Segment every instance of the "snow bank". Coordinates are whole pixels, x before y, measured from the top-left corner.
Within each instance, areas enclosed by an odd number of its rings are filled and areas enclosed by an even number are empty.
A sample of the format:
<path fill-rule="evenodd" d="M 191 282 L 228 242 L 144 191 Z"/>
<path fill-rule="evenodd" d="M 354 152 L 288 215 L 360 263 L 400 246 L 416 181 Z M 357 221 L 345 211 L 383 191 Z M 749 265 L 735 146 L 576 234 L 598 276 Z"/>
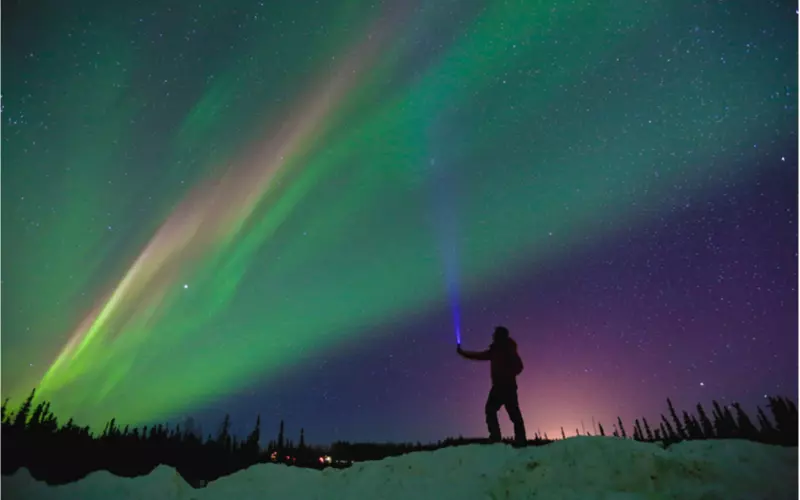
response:
<path fill-rule="evenodd" d="M 475 445 L 449 448 L 358 464 L 348 469 L 309 470 L 272 464 L 262 464 L 213 482 L 203 489 L 192 489 L 169 467 L 161 466 L 147 476 L 132 479 L 116 477 L 106 472 L 97 472 L 76 483 L 54 487 L 35 481 L 25 469 L 2 479 L 2 499 L 148 499 L 222 499 L 277 498 L 330 499 L 459 499 L 605 499 L 609 500 L 658 499 L 704 500 L 719 499 L 797 499 L 798 471 L 797 449 L 730 440 L 684 442 L 664 450 L 656 445 L 603 437 L 575 437 L 545 446 L 516 449 L 503 445 Z"/>

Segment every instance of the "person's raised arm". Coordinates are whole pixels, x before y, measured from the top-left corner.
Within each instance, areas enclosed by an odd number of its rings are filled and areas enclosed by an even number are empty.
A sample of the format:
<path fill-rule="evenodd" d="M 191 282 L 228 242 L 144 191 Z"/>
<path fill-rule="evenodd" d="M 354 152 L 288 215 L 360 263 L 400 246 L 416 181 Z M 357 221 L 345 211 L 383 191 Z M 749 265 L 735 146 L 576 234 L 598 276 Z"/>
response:
<path fill-rule="evenodd" d="M 463 350 L 459 344 L 457 348 L 457 353 L 466 359 L 483 361 L 490 360 L 490 350 L 480 351 L 467 351 Z"/>

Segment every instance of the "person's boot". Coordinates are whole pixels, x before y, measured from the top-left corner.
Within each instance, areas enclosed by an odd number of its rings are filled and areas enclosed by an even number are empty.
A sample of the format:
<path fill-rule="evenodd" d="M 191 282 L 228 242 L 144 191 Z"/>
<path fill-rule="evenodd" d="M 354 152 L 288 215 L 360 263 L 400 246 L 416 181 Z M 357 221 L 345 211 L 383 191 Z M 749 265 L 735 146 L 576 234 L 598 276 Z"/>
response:
<path fill-rule="evenodd" d="M 498 443 L 502 441 L 502 437 L 498 419 L 496 413 L 488 412 L 486 414 L 486 420 L 487 426 L 489 433 L 489 443 Z"/>
<path fill-rule="evenodd" d="M 527 441 L 526 432 L 524 422 L 520 419 L 521 420 L 515 423 L 515 440 L 513 445 L 516 448 L 524 447 L 528 445 Z"/>

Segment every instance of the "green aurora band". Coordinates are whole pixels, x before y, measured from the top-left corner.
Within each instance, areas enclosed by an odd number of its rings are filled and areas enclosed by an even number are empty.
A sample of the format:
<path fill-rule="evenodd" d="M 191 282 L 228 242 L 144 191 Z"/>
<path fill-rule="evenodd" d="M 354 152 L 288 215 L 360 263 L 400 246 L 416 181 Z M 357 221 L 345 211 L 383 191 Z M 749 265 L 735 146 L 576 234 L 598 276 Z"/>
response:
<path fill-rule="evenodd" d="M 68 208 L 53 217 L 53 229 L 26 260 L 48 262 L 53 273 L 32 278 L 36 294 L 18 299 L 42 305 L 71 301 L 85 316 L 78 319 L 61 310 L 41 320 L 36 330 L 64 332 L 53 362 L 41 376 L 38 396 L 51 400 L 56 411 L 94 425 L 114 416 L 129 424 L 143 423 L 181 413 L 251 385 L 279 378 L 320 352 L 353 341 L 369 342 L 379 327 L 448 303 L 428 185 L 432 156 L 452 181 L 461 296 L 469 296 L 511 277 L 514 268 L 536 268 L 566 252 L 655 217 L 678 196 L 743 180 L 727 172 L 732 162 L 746 162 L 741 145 L 762 142 L 787 119 L 780 102 L 764 99 L 781 79 L 767 60 L 730 55 L 723 65 L 714 45 L 698 46 L 669 32 L 667 19 L 679 9 L 666 3 L 608 0 L 589 3 L 490 1 L 421 65 L 412 33 L 430 36 L 449 13 L 431 4 L 407 14 L 366 8 L 364 1 L 350 1 L 330 15 L 341 28 L 309 38 L 321 51 L 312 58 L 296 58 L 294 42 L 265 34 L 224 72 L 211 79 L 154 158 L 169 164 L 163 184 L 192 180 L 180 195 L 149 186 L 149 233 L 132 233 L 112 243 L 100 231 L 78 251 L 65 247 L 74 228 L 110 208 L 135 214 L 146 201 L 116 196 L 96 172 L 123 172 L 130 123 L 149 103 L 131 88 L 125 68 L 137 64 L 119 34 L 97 35 L 116 55 L 96 60 L 95 72 L 65 83 L 68 96 L 82 95 L 82 111 L 64 141 L 65 185 L 59 197 Z M 7 394 L 19 398 L 37 382 L 19 376 Z M 303 80 L 267 76 L 284 65 Z M 3 355 L 3 372 L 19 370 L 22 362 Z M 92 304 L 75 298 L 88 289 L 98 301 Z M 347 80 L 334 92 L 335 74 Z M 212 204 L 208 193 L 221 193 Z"/>

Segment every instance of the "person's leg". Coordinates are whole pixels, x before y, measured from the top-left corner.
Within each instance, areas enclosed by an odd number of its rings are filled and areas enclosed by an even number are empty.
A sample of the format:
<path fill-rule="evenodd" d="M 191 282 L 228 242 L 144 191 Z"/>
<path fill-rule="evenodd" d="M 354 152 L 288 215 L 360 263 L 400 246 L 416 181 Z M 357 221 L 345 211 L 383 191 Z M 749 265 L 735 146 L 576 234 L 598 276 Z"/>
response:
<path fill-rule="evenodd" d="M 485 407 L 486 423 L 488 428 L 490 440 L 493 441 L 501 441 L 502 437 L 497 414 L 503 404 L 502 395 L 497 388 L 493 386 L 488 396 Z"/>
<path fill-rule="evenodd" d="M 510 388 L 504 402 L 507 413 L 514 426 L 515 438 L 516 443 L 523 444 L 527 442 L 526 431 L 522 414 L 519 405 L 517 387 Z"/>

